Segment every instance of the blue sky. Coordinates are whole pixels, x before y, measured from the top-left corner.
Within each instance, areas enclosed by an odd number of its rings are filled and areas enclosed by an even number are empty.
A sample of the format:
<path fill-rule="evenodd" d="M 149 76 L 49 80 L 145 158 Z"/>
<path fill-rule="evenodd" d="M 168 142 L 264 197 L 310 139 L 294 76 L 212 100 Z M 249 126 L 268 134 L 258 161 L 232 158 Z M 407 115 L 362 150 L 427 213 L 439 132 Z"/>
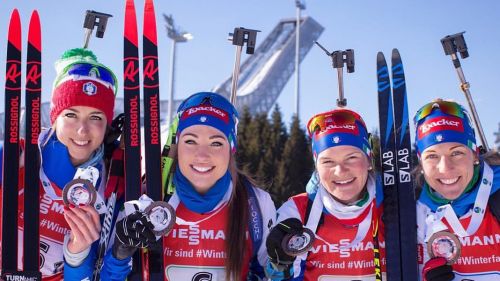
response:
<path fill-rule="evenodd" d="M 370 130 L 378 126 L 376 75 L 376 53 L 383 50 L 388 58 L 392 48 L 399 48 L 405 67 L 410 112 L 412 116 L 420 106 L 436 97 L 451 98 L 465 104 L 465 98 L 459 88 L 458 79 L 449 57 L 445 56 L 439 40 L 446 35 L 466 31 L 465 37 L 469 48 L 470 57 L 461 62 L 490 145 L 494 143 L 495 137 L 493 133 L 498 131 L 500 98 L 498 84 L 500 77 L 500 43 L 499 28 L 500 2 L 492 0 L 484 1 L 449 0 L 389 1 L 352 0 L 346 1 L 319 0 L 306 1 L 306 9 L 303 14 L 311 16 L 326 28 L 319 40 L 328 50 L 355 49 L 356 72 L 344 75 L 345 93 L 349 107 L 361 113 L 365 119 Z M 183 98 L 195 92 L 210 89 L 228 77 L 233 70 L 234 48 L 227 40 L 227 34 L 239 26 L 261 30 L 256 43 L 262 42 L 280 19 L 295 17 L 294 0 L 217 0 L 213 1 L 191 0 L 157 0 L 156 7 L 159 41 L 161 99 L 168 99 L 168 61 L 171 44 L 165 33 L 162 13 L 173 14 L 177 24 L 194 35 L 194 40 L 177 46 L 176 98 Z M 78 0 L 64 1 L 50 0 L 0 0 L 0 84 L 4 86 L 6 41 L 9 16 L 12 8 L 19 8 L 22 19 L 23 36 L 26 40 L 29 15 L 33 9 L 38 9 L 42 20 L 44 80 L 43 85 L 43 100 L 48 101 L 54 76 L 53 63 L 66 49 L 82 46 L 83 36 L 82 26 L 85 10 L 89 9 L 112 14 L 104 39 L 91 38 L 90 47 L 102 62 L 110 66 L 120 77 L 122 69 L 122 43 L 124 0 Z M 304 125 L 313 114 L 333 108 L 338 94 L 336 72 L 332 69 L 330 60 L 319 48 L 313 47 L 301 65 L 301 102 L 300 117 Z M 294 83 L 292 77 L 278 100 L 288 124 L 294 109 Z M 143 1 L 136 1 L 137 16 L 141 19 Z M 1 97 L 0 111 L 3 111 L 4 101 Z"/>

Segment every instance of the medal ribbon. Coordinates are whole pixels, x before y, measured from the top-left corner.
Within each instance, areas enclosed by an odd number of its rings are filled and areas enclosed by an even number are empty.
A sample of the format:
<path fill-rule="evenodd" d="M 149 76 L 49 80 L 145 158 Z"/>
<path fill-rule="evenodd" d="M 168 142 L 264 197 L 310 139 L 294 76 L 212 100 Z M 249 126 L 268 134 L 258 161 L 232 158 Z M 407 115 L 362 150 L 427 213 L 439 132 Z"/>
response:
<path fill-rule="evenodd" d="M 493 171 L 489 165 L 485 163 L 484 166 L 483 174 L 477 195 L 472 210 L 471 219 L 467 228 L 468 229 L 464 229 L 450 203 L 437 208 L 436 212 L 431 214 L 426 217 L 426 236 L 425 241 L 427 242 L 434 233 L 448 229 L 446 225 L 443 223 L 442 219 L 445 218 L 453 232 L 455 234 L 460 237 L 467 237 L 475 234 L 483 220 L 492 186 L 493 180 Z"/>

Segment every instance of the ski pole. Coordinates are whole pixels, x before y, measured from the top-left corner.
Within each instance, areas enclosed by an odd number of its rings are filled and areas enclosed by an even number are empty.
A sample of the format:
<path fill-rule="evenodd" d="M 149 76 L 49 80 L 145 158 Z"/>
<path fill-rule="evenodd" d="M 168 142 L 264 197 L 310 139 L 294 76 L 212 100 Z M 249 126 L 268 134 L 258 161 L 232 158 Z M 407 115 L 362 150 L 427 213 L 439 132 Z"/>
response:
<path fill-rule="evenodd" d="M 229 33 L 230 38 L 229 39 L 233 45 L 236 45 L 235 63 L 234 64 L 232 77 L 231 92 L 230 102 L 235 106 L 236 97 L 240 67 L 240 63 L 241 55 L 243 47 L 246 42 L 246 54 L 253 54 L 255 50 L 257 32 L 261 32 L 258 30 L 246 29 L 242 27 L 239 28 L 235 28 L 233 33 Z"/>
<path fill-rule="evenodd" d="M 464 93 L 468 103 L 472 116 L 474 122 L 480 138 L 482 143 L 482 148 L 480 148 L 481 153 L 489 152 L 489 147 L 475 106 L 470 91 L 470 84 L 466 81 L 461 65 L 460 61 L 456 53 L 459 52 L 463 60 L 469 56 L 469 55 L 463 34 L 466 31 L 458 33 L 452 35 L 448 35 L 441 39 L 441 43 L 445 51 L 445 55 L 450 55 L 454 66 L 459 78 L 460 82 L 460 88 Z"/>
<path fill-rule="evenodd" d="M 83 26 L 85 30 L 84 40 L 84 44 L 83 48 L 87 48 L 92 33 L 95 26 L 97 26 L 96 37 L 103 38 L 107 23 L 108 18 L 113 16 L 112 15 L 91 10 L 87 10 Z"/>
<path fill-rule="evenodd" d="M 339 85 L 339 97 L 337 100 L 337 106 L 342 108 L 347 105 L 347 101 L 344 96 L 343 73 L 344 62 L 347 68 L 347 72 L 350 73 L 354 72 L 354 49 L 348 49 L 344 51 L 339 50 L 331 53 L 318 42 L 316 40 L 315 42 L 328 56 L 332 58 L 332 64 L 333 68 L 337 69 L 338 81 Z"/>

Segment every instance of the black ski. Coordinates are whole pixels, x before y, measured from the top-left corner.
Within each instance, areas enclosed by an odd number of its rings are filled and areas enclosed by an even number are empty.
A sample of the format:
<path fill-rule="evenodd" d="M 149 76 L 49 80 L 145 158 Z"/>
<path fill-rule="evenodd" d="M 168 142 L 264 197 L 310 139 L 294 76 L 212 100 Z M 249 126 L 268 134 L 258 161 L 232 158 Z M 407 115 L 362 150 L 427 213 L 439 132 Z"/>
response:
<path fill-rule="evenodd" d="M 19 151 L 20 147 L 19 142 L 19 125 L 21 97 L 21 24 L 18 10 L 14 9 L 11 15 L 9 26 L 6 66 L 5 93 L 5 121 L 4 125 L 5 131 L 4 135 L 2 183 L 2 276 L 5 281 L 8 274 L 10 278 L 15 277 L 17 269 L 18 251 L 18 213 L 19 161 Z"/>
<path fill-rule="evenodd" d="M 378 103 L 379 113 L 380 147 L 380 155 L 381 169 L 384 198 L 384 211 L 383 220 L 384 224 L 387 279 L 391 281 L 401 280 L 400 236 L 398 191 L 397 187 L 396 174 L 395 138 L 394 125 L 394 120 L 393 101 L 391 89 L 389 73 L 385 58 L 382 52 L 379 52 L 377 56 Z"/>
<path fill-rule="evenodd" d="M 27 272 L 38 272 L 40 255 L 39 250 L 34 250 L 40 248 L 39 229 L 39 205 L 40 207 L 39 194 L 40 183 L 39 174 L 39 161 L 38 138 L 40 131 L 41 115 L 41 76 L 42 72 L 41 59 L 41 30 L 38 12 L 35 10 L 32 14 L 30 21 L 28 36 L 26 78 L 25 103 L 25 110 L 26 122 L 24 160 L 25 171 L 24 176 L 24 217 L 23 270 Z"/>
<path fill-rule="evenodd" d="M 156 19 L 153 0 L 146 0 L 144 6 L 143 39 L 143 67 L 144 121 L 145 156 L 146 180 L 146 191 L 148 196 L 154 201 L 162 201 L 161 168 L 161 151 L 160 128 L 160 109 L 158 59 Z M 148 274 L 147 278 L 151 280 L 163 280 L 163 270 L 162 239 L 160 239 L 156 245 L 148 249 L 147 265 L 146 270 Z"/>
<path fill-rule="evenodd" d="M 408 109 L 406 87 L 403 66 L 400 55 L 397 49 L 392 49 L 392 83 L 393 93 L 394 115 L 396 146 L 396 162 L 399 208 L 399 215 L 401 266 L 402 280 L 414 281 L 418 280 L 416 228 L 416 206 L 413 182 L 411 174 L 412 169 L 411 152 L 411 146 Z"/>
<path fill-rule="evenodd" d="M 124 131 L 125 153 L 124 157 L 125 161 L 125 201 L 136 200 L 142 195 L 141 184 L 141 158 L 140 115 L 140 84 L 137 25 L 135 8 L 133 0 L 126 0 L 124 32 L 124 72 L 123 76 L 124 84 L 124 108 L 125 116 Z M 127 280 L 142 280 L 142 266 L 141 251 L 136 251 L 133 257 L 133 264 L 132 271 Z"/>

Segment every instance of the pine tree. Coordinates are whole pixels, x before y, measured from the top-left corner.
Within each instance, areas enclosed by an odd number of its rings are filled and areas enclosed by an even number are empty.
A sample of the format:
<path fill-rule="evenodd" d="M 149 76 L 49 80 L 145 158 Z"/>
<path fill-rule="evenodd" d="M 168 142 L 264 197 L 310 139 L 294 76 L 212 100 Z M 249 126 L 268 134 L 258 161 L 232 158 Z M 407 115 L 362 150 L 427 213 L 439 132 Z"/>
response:
<path fill-rule="evenodd" d="M 371 132 L 370 138 L 370 142 L 372 150 L 372 163 L 374 166 L 374 170 L 377 171 L 381 171 L 380 152 L 380 140 L 379 133 L 377 129 L 376 129 Z"/>
<path fill-rule="evenodd" d="M 262 178 L 268 187 L 272 189 L 275 182 L 276 170 L 280 163 L 283 151 L 286 141 L 288 137 L 287 129 L 282 121 L 282 116 L 279 105 L 276 105 L 274 110 L 272 114 L 269 132 L 269 136 L 267 139 L 266 144 L 264 148 L 265 152 L 262 156 L 259 166 L 257 174 Z"/>
<path fill-rule="evenodd" d="M 304 130 L 300 129 L 300 121 L 297 116 L 293 116 L 290 128 L 290 135 L 284 146 L 282 157 L 278 168 L 278 172 L 272 194 L 275 204 L 280 205 L 291 196 L 300 193 L 305 192 L 305 187 L 311 175 L 314 168 L 313 165 L 312 155 L 310 149 L 309 141 Z"/>
<path fill-rule="evenodd" d="M 248 161 L 247 148 L 249 144 L 249 140 L 251 139 L 250 132 L 249 128 L 252 121 L 252 117 L 248 107 L 246 106 L 242 109 L 242 113 L 239 119 L 238 128 L 238 133 L 237 150 L 238 168 L 244 170 L 244 167 Z"/>
<path fill-rule="evenodd" d="M 265 113 L 260 113 L 255 116 L 249 126 L 248 131 L 248 145 L 245 152 L 247 160 L 243 168 L 244 171 L 258 179 L 262 179 L 261 175 L 258 174 L 258 169 L 262 158 L 265 155 L 269 136 L 269 122 Z"/>
<path fill-rule="evenodd" d="M 287 130 L 282 120 L 282 114 L 279 105 L 276 105 L 274 110 L 272 114 L 270 138 L 270 144 L 269 142 L 270 147 L 273 152 L 272 156 L 277 163 L 281 160 L 281 156 L 287 139 L 288 139 L 288 135 Z"/>

